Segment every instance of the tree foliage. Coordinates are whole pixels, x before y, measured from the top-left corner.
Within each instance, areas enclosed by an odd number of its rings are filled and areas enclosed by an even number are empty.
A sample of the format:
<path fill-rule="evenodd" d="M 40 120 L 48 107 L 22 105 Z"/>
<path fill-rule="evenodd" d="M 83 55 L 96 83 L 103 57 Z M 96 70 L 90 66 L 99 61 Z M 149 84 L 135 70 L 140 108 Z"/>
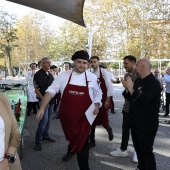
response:
<path fill-rule="evenodd" d="M 20 62 L 36 62 L 42 58 L 44 56 L 48 56 L 52 58 L 54 57 L 52 55 L 51 57 L 49 50 L 51 42 L 51 36 L 52 38 L 54 34 L 53 33 L 51 29 L 50 31 L 50 27 L 47 23 L 44 16 L 37 13 L 33 13 L 22 17 L 17 23 L 16 25 L 18 32 L 17 30 L 17 35 L 19 38 L 18 43 L 19 47 L 18 49 L 14 51 L 13 55 L 15 55 L 15 60 L 19 58 Z"/>
<path fill-rule="evenodd" d="M 16 65 L 20 62 L 35 62 L 44 56 L 48 56 L 54 60 L 69 60 L 74 52 L 82 49 L 87 50 L 86 47 L 88 40 L 89 32 L 93 31 L 93 38 L 92 55 L 97 55 L 102 59 L 121 59 L 126 55 L 131 54 L 139 58 L 145 56 L 153 59 L 156 58 L 170 58 L 170 54 L 169 50 L 170 46 L 170 2 L 167 0 L 139 0 L 135 1 L 131 0 L 86 0 L 84 8 L 84 17 L 86 25 L 86 28 L 79 26 L 68 21 L 64 22 L 60 27 L 56 24 L 56 31 L 52 30 L 51 26 L 43 15 L 38 13 L 31 13 L 19 19 L 16 24 L 13 21 L 11 25 L 13 29 L 11 33 L 6 36 L 1 32 L 1 38 L 3 36 L 0 41 L 1 44 L 0 53 L 3 57 L 6 53 L 6 48 L 9 51 L 14 65 Z M 7 24 L 10 19 L 4 18 L 4 24 L 1 16 L 0 23 L 5 27 L 6 22 Z M 2 46 L 2 44 L 7 45 L 7 37 L 14 37 L 10 42 L 9 46 Z M 7 17 L 8 14 L 4 11 L 0 11 L 1 15 L 4 13 Z M 13 48 L 17 46 L 19 48 Z"/>
<path fill-rule="evenodd" d="M 103 1 L 93 0 L 89 0 L 86 6 L 86 13 L 85 17 L 86 21 L 86 25 L 91 28 L 101 28 L 105 31 L 98 33 L 107 38 L 107 48 L 111 51 L 110 55 L 114 58 L 122 58 L 124 55 L 131 54 L 135 55 L 137 58 L 142 57 L 146 55 L 150 58 L 163 58 L 169 55 L 168 51 L 170 43 L 170 38 L 169 34 L 170 26 L 170 2 L 166 0 L 156 0 L 158 1 L 150 0 L 146 1 L 146 0 L 135 1 L 131 0 L 121 0 L 123 1 L 115 0 L 116 1 L 108 0 Z M 101 30 L 95 30 L 98 32 Z"/>
<path fill-rule="evenodd" d="M 13 75 L 12 65 L 11 58 L 11 53 L 14 48 L 17 47 L 17 43 L 16 40 L 18 39 L 16 34 L 17 30 L 15 27 L 16 18 L 15 15 L 11 15 L 5 12 L 1 9 L 0 12 L 0 56 L 3 57 L 7 57 L 8 63 L 8 69 L 9 75 Z"/>

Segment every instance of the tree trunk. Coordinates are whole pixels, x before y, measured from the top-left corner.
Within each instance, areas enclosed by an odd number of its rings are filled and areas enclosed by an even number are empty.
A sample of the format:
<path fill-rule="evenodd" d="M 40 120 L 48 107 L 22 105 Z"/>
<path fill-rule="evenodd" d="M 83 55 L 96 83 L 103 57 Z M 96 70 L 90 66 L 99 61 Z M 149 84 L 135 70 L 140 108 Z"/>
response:
<path fill-rule="evenodd" d="M 6 52 L 8 59 L 8 68 L 9 76 L 13 76 L 13 71 L 12 67 L 11 58 L 10 52 L 11 50 L 10 51 L 9 41 L 7 41 L 7 45 Z"/>

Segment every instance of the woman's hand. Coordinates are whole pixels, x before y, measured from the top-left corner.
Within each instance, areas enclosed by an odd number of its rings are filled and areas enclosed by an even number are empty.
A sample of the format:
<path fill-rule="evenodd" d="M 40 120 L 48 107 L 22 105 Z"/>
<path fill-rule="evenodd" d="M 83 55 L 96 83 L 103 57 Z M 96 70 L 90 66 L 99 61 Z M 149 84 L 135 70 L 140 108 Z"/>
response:
<path fill-rule="evenodd" d="M 10 167 L 9 161 L 6 159 L 5 159 L 1 162 L 0 163 L 0 170 L 9 170 L 9 165 Z"/>

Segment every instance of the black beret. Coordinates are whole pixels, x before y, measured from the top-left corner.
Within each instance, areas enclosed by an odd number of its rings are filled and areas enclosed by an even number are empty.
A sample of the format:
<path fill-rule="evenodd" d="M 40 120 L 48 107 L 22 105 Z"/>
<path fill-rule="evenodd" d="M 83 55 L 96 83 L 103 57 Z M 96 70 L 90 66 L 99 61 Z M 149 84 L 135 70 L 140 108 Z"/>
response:
<path fill-rule="evenodd" d="M 69 62 L 65 62 L 64 61 L 63 66 L 68 65 L 70 68 L 71 64 Z"/>
<path fill-rule="evenodd" d="M 54 69 L 58 67 L 54 65 L 52 65 L 51 64 L 50 69 Z"/>
<path fill-rule="evenodd" d="M 37 64 L 36 63 L 32 63 L 31 62 L 30 67 L 33 65 L 36 65 L 37 68 Z"/>
<path fill-rule="evenodd" d="M 88 60 L 89 59 L 89 55 L 86 51 L 83 50 L 79 51 L 75 52 L 75 54 L 71 57 L 73 58 L 71 58 L 73 62 L 75 60 L 78 59 Z"/>

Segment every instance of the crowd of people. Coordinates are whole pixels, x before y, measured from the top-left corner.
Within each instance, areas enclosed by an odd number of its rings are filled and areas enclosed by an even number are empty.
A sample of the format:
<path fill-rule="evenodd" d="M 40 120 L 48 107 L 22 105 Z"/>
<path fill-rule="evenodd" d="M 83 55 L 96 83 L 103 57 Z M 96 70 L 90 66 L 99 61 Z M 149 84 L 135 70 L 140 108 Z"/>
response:
<path fill-rule="evenodd" d="M 97 55 L 90 58 L 86 51 L 81 50 L 74 53 L 71 58 L 73 62 L 73 66 L 66 61 L 63 66 L 63 71 L 59 71 L 58 67 L 51 64 L 51 59 L 44 56 L 38 64 L 34 63 L 30 63 L 30 69 L 27 73 L 26 78 L 28 85 L 27 90 L 28 94 L 27 113 L 29 117 L 31 113 L 36 114 L 36 118 L 39 123 L 35 132 L 35 142 L 34 149 L 43 152 L 43 142 L 53 143 L 57 141 L 49 136 L 50 123 L 53 117 L 60 120 L 64 134 L 69 143 L 66 153 L 61 160 L 65 161 L 69 161 L 73 156 L 77 155 L 77 161 L 80 170 L 90 170 L 89 161 L 89 149 L 96 146 L 95 135 L 96 126 L 101 125 L 105 128 L 108 135 L 108 140 L 112 141 L 114 137 L 112 128 L 109 123 L 108 112 L 110 108 L 112 114 L 115 114 L 113 95 L 113 77 L 106 67 L 100 66 L 100 59 Z M 154 140 L 158 129 L 159 121 L 159 112 L 161 93 L 163 90 L 163 78 L 166 84 L 166 111 L 164 116 L 169 116 L 170 92 L 170 67 L 162 79 L 158 69 L 154 70 L 154 75 L 151 71 L 151 63 L 149 59 L 143 58 L 138 60 L 132 55 L 128 55 L 124 57 L 123 62 L 126 73 L 121 80 L 124 90 L 122 94 L 125 100 L 122 110 L 123 117 L 122 126 L 122 135 L 121 146 L 115 150 L 110 152 L 110 156 L 128 157 L 127 147 L 130 135 L 131 133 L 134 149 L 133 162 L 137 163 L 137 169 L 142 170 L 156 170 L 156 163 L 153 151 Z M 8 148 L 1 148 L 4 154 L 0 154 L 0 169 L 4 168 L 12 167 L 14 161 L 10 162 L 11 157 L 15 159 L 16 152 L 20 139 L 16 129 L 17 138 L 15 138 L 15 145 L 11 145 L 11 143 L 8 139 Z M 91 107 L 93 108 L 92 115 L 96 118 L 90 124 L 88 116 L 84 113 Z M 4 121 L 0 110 L 0 133 L 4 135 Z M 13 127 L 17 123 L 13 120 Z M 12 151 L 10 147 L 16 148 Z M 0 98 L 1 103 L 1 95 Z"/>

